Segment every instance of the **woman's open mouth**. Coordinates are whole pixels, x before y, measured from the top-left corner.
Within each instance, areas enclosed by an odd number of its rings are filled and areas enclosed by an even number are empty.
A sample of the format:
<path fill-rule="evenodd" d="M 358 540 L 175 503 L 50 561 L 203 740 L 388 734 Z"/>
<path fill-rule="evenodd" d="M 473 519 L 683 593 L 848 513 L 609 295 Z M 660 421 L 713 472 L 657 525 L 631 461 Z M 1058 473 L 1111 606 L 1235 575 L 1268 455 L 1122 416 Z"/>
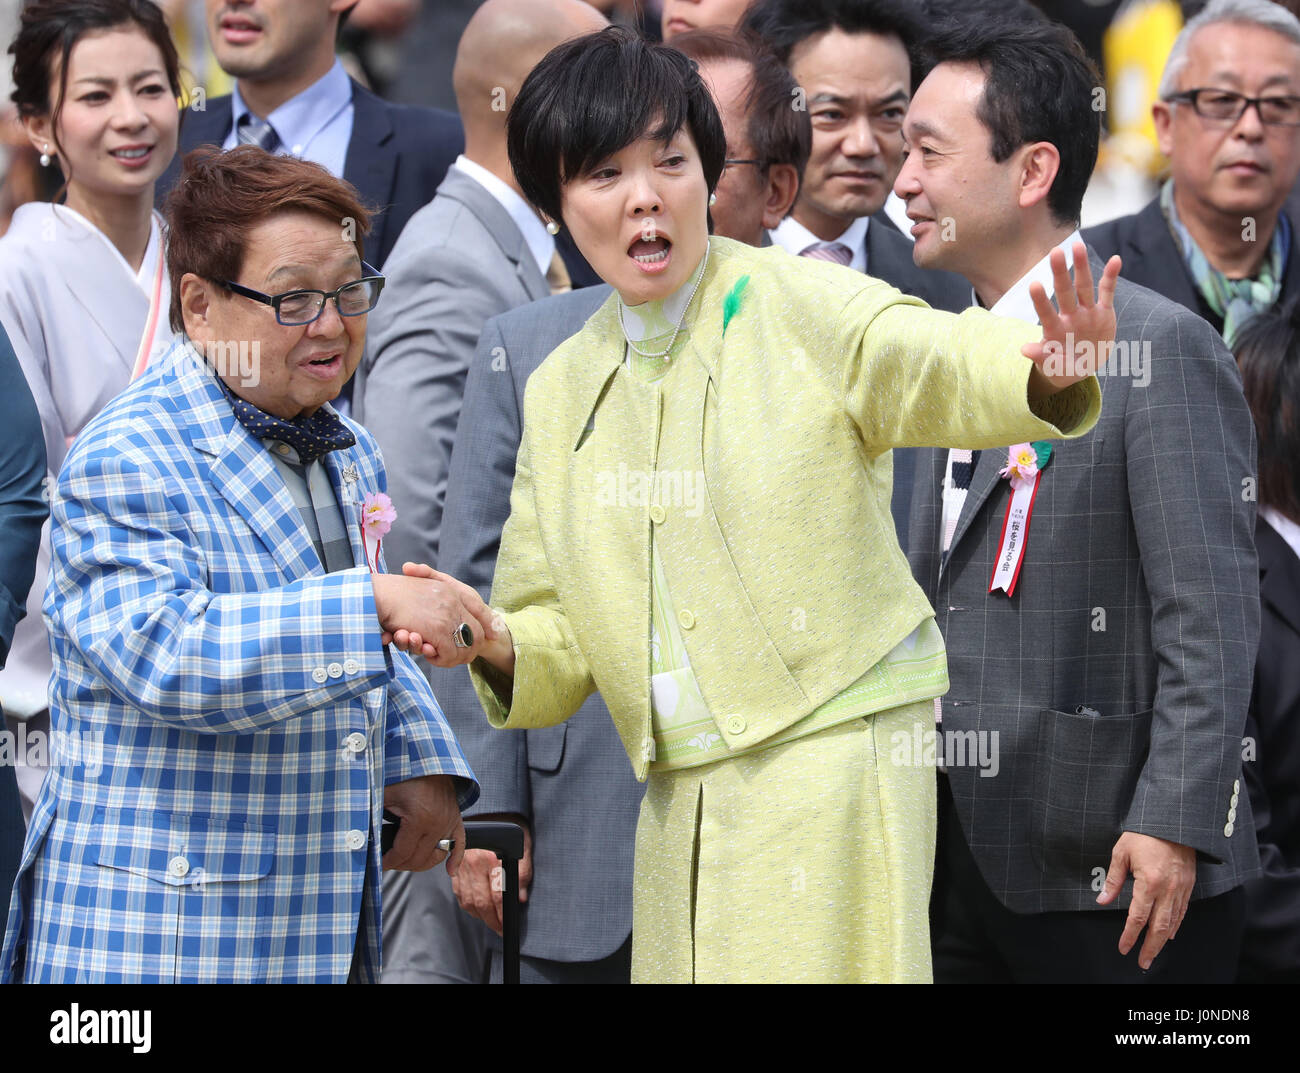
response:
<path fill-rule="evenodd" d="M 638 265 L 641 270 L 649 272 L 661 271 L 670 262 L 672 241 L 660 236 L 650 239 L 638 239 L 629 247 L 628 254 Z"/>

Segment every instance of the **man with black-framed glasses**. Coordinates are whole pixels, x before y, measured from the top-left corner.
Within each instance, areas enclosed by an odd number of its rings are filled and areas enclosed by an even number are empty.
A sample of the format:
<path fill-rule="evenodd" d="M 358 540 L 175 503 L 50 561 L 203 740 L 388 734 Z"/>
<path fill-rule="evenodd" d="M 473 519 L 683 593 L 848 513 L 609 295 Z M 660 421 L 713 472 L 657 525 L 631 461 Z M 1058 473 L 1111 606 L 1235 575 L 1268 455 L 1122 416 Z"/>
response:
<path fill-rule="evenodd" d="M 281 326 L 305 326 L 314 322 L 323 314 L 326 302 L 332 299 L 340 316 L 347 317 L 364 315 L 375 308 L 386 278 L 363 261 L 361 265 L 362 277 L 330 291 L 296 289 L 270 295 L 228 280 L 222 281 L 221 285 L 231 292 L 272 307 Z"/>
<path fill-rule="evenodd" d="M 1169 160 L 1170 176 L 1155 199 L 1140 212 L 1084 231 L 1084 236 L 1103 258 L 1118 252 L 1124 259 L 1124 277 L 1158 292 L 1201 314 L 1231 344 L 1243 324 L 1253 315 L 1300 295 L 1300 268 L 1296 268 L 1296 235 L 1283 206 L 1300 175 L 1300 20 L 1272 0 L 1214 0 L 1178 35 L 1166 64 L 1153 113 L 1159 145 Z"/>
<path fill-rule="evenodd" d="M 358 365 L 381 280 L 362 260 L 370 215 L 354 188 L 314 163 L 243 146 L 193 150 L 168 205 L 169 326 L 184 337 L 82 430 L 67 454 L 51 499 L 49 622 L 51 651 L 50 720 L 59 749 L 36 803 L 0 954 L 0 982 L 374 982 L 381 970 L 381 870 L 458 866 L 465 849 L 460 813 L 478 797 L 478 785 L 425 677 L 407 655 L 388 646 L 408 629 L 450 648 L 493 636 L 493 618 L 478 594 L 460 583 L 388 573 L 384 538 L 393 516 L 384 462 L 372 435 L 331 406 Z M 380 835 L 385 808 L 403 821 L 391 847 Z"/>

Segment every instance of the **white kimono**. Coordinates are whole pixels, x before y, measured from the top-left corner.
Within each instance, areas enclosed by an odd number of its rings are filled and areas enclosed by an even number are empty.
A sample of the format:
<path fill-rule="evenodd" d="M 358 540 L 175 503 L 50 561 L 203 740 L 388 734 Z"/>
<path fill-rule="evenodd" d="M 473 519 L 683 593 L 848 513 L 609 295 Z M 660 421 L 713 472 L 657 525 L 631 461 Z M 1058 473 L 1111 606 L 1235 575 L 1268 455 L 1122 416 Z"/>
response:
<path fill-rule="evenodd" d="M 150 362 L 170 349 L 174 336 L 168 324 L 170 289 L 165 266 L 163 221 L 155 212 L 149 242 L 139 273 L 133 270 L 105 235 L 72 208 L 34 202 L 17 208 L 10 229 L 0 239 L 0 317 L 24 370 L 41 417 L 51 488 L 71 442 L 87 423 Z M 25 719 L 46 709 L 51 663 L 46 629 L 41 614 L 49 563 L 49 529 L 47 520 L 25 618 L 18 624 L 6 667 L 0 673 L 0 702 L 9 718 Z M 19 768 L 25 810 L 44 775 Z"/>

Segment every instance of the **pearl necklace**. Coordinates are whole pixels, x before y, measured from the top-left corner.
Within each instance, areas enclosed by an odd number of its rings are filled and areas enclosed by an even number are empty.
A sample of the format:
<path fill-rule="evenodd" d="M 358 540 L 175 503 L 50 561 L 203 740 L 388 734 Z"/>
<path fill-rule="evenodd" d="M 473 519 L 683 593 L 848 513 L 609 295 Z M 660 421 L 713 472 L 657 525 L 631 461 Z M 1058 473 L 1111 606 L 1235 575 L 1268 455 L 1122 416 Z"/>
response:
<path fill-rule="evenodd" d="M 683 326 L 692 301 L 703 279 L 707 266 L 707 262 L 711 246 L 711 242 L 706 242 L 706 250 L 698 276 L 683 309 L 681 319 L 676 326 L 665 350 L 655 353 L 641 350 L 631 339 L 626 327 L 623 316 L 624 302 L 619 297 L 618 316 L 619 324 L 628 347 L 634 352 L 642 357 L 667 359 Z"/>

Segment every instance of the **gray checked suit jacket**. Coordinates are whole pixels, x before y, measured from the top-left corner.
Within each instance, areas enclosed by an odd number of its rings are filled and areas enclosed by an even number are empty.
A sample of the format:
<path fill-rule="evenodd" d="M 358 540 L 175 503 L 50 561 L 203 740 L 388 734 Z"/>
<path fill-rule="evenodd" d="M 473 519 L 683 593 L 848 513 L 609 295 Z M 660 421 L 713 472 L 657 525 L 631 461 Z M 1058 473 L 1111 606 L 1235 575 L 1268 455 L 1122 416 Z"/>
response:
<path fill-rule="evenodd" d="M 530 819 L 534 837 L 534 879 L 522 915 L 521 951 L 527 957 L 570 962 L 595 960 L 613 954 L 630 935 L 634 833 L 643 788 L 635 779 L 604 702 L 594 694 L 572 718 L 557 727 L 525 731 L 493 730 L 488 724 L 465 671 L 460 669 L 434 681 L 436 694 L 484 790 L 472 813 L 519 813 Z M 554 348 L 578 330 L 611 292 L 605 285 L 545 299 L 492 319 L 485 328 L 469 372 L 452 462 L 438 568 L 477 588 L 488 599 L 502 530 L 507 516 L 522 428 L 523 396 L 528 377 Z"/>
<path fill-rule="evenodd" d="M 1171 301 L 1121 279 L 1116 293 L 1117 341 L 1150 358 L 1143 371 L 1117 349 L 1111 374 L 1101 377 L 1103 404 L 1099 424 L 1083 438 L 1055 444 L 1035 499 L 1019 582 L 1013 596 L 988 593 L 1011 489 L 998 475 L 1007 455 L 998 449 L 981 452 L 946 562 L 941 559 L 941 492 L 947 452 L 927 448 L 918 461 L 908 559 L 934 607 L 948 650 L 951 689 L 942 702 L 944 736 L 971 746 L 982 733 L 998 763 L 992 776 L 950 749 L 949 778 L 960 821 L 983 877 L 1000 901 L 1016 913 L 1092 909 L 1119 834 L 1133 830 L 1197 849 L 1196 899 L 1232 890 L 1258 869 L 1258 855 L 1242 769 L 1242 740 L 1259 632 L 1258 571 L 1253 543 L 1255 451 L 1253 427 L 1235 362 L 1209 324 Z M 1131 899 L 1131 879 L 1118 904 Z M 1094 279 L 1103 265 L 1092 255 Z"/>

